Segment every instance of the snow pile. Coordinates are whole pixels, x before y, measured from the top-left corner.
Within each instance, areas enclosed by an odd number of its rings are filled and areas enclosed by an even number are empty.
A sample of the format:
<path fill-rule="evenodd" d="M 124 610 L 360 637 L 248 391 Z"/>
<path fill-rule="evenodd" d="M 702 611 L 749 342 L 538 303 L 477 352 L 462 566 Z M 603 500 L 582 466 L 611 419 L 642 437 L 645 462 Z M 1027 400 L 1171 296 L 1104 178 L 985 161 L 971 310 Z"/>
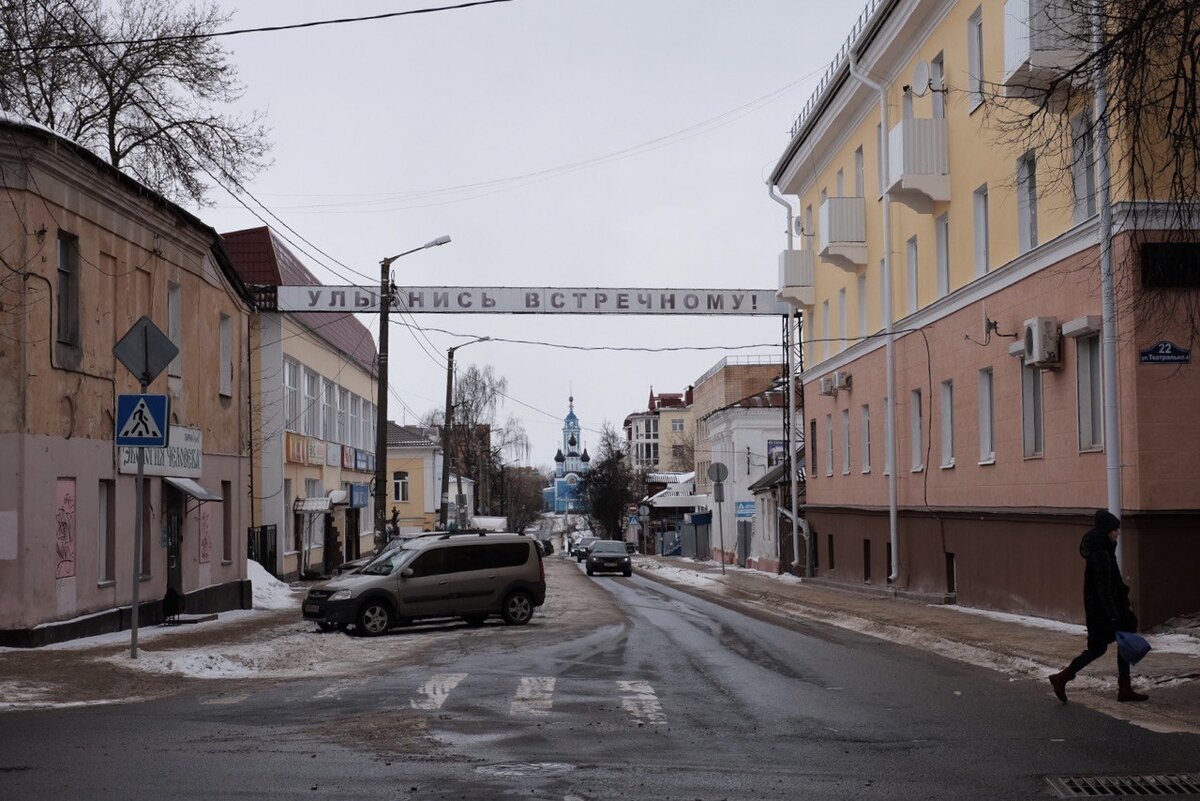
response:
<path fill-rule="evenodd" d="M 653 574 L 658 577 L 677 584 L 698 587 L 710 587 L 718 582 L 713 578 L 690 569 L 673 567 L 651 559 L 642 559 L 634 558 L 634 565 L 638 570 Z"/>
<path fill-rule="evenodd" d="M 938 609 L 974 615 L 1000 621 L 1014 623 L 1028 627 L 1060 632 L 1080 636 L 1086 636 L 1086 626 L 1050 619 L 956 605 L 947 605 L 937 604 L 932 606 Z"/>
<path fill-rule="evenodd" d="M 265 610 L 286 609 L 295 608 L 300 601 L 289 585 L 275 578 L 263 568 L 261 564 L 253 560 L 247 560 L 248 578 L 252 581 L 253 591 L 253 605 L 255 609 Z"/>

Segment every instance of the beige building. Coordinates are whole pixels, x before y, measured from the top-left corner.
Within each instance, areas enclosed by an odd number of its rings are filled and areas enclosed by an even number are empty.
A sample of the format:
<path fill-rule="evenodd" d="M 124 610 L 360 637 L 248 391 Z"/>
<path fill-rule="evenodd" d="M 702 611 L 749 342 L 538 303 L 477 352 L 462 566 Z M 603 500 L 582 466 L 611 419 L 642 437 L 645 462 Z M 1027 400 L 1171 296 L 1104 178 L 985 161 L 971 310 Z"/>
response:
<path fill-rule="evenodd" d="M 113 168 L 92 153 L 42 128 L 0 115 L 0 182 L 5 202 L 0 213 L 0 323 L 4 337 L 0 353 L 0 563 L 0 644 L 34 645 L 128 626 L 134 582 L 140 582 L 141 623 L 161 622 L 165 613 L 213 611 L 250 606 L 250 586 L 246 578 L 248 440 L 246 348 L 249 299 L 215 232 L 193 216 Z M 170 443 L 167 449 L 148 449 L 143 508 L 135 509 L 135 451 L 114 448 L 116 396 L 140 391 L 138 380 L 112 356 L 113 346 L 142 315 L 151 319 L 179 347 L 179 354 L 147 390 L 170 397 Z M 140 554 L 134 548 L 134 515 L 141 515 L 145 531 Z"/>
<path fill-rule="evenodd" d="M 1011 146 L 997 126 L 993 92 L 1015 96 L 1033 79 L 1050 79 L 1070 65 L 1051 31 L 1031 37 L 1028 22 L 1048 18 L 1046 1 L 911 0 L 899 3 L 872 2 L 853 28 L 797 123 L 769 180 L 792 201 L 801 244 L 781 257 L 781 295 L 806 312 L 804 406 L 807 419 L 807 507 L 822 576 L 958 597 L 967 604 L 1080 620 L 1078 542 L 1095 509 L 1106 506 L 1105 378 L 1102 362 L 1098 201 L 1091 108 L 1059 108 L 1067 141 L 1047 149 Z M 1124 289 L 1116 320 L 1115 403 L 1119 413 L 1123 567 L 1144 625 L 1200 606 L 1200 586 L 1178 567 L 1200 559 L 1200 487 L 1190 466 L 1200 441 L 1196 418 L 1178 412 L 1200 405 L 1200 375 L 1187 354 L 1187 321 L 1138 311 L 1148 291 L 1195 295 L 1200 283 L 1178 266 L 1196 263 L 1196 244 L 1160 247 L 1163 226 L 1151 205 L 1134 206 L 1114 196 L 1116 285 Z M 1148 276 L 1164 270 L 1174 276 L 1169 288 L 1148 283 Z M 1114 132 L 1115 174 L 1127 144 Z M 887 327 L 896 333 L 890 359 Z"/>
<path fill-rule="evenodd" d="M 696 493 L 706 495 L 712 494 L 712 484 L 707 475 L 707 470 L 714 460 L 709 420 L 712 413 L 765 391 L 785 375 L 787 369 L 780 358 L 769 356 L 737 356 L 723 358 L 701 376 L 694 385 L 690 410 L 695 424 L 694 446 Z"/>
<path fill-rule="evenodd" d="M 643 472 L 686 471 L 691 469 L 691 464 L 682 464 L 694 440 L 693 416 L 691 412 L 692 387 L 681 393 L 655 393 L 651 386 L 646 410 L 632 413 L 625 418 L 623 427 L 628 447 L 628 457 L 635 470 Z"/>
<path fill-rule="evenodd" d="M 437 515 L 440 498 L 440 485 L 442 452 L 436 428 L 400 425 L 389 422 L 387 473 L 390 481 L 388 519 L 395 519 L 401 534 L 434 530 L 437 526 Z M 450 492 L 453 497 L 456 489 L 452 486 Z"/>
<path fill-rule="evenodd" d="M 376 348 L 370 332 L 354 315 L 263 311 L 253 314 L 250 327 L 250 374 L 252 378 L 252 440 L 254 449 L 253 538 L 256 556 L 273 574 L 290 577 L 306 572 L 328 572 L 343 561 L 357 557 L 373 548 L 373 500 L 369 491 L 375 465 L 376 397 Z M 271 230 L 262 227 L 223 234 L 224 245 L 244 282 L 253 287 L 316 285 L 320 282 Z"/>

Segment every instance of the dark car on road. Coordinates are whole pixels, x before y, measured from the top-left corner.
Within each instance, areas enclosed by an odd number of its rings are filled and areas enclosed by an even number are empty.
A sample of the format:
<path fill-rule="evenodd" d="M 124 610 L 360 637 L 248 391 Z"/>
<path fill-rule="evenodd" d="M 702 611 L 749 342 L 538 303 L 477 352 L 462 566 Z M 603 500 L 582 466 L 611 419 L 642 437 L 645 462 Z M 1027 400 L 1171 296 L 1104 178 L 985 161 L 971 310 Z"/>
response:
<path fill-rule="evenodd" d="M 489 615 L 498 614 L 509 624 L 523 625 L 532 618 L 535 608 L 545 603 L 545 569 L 540 552 L 532 538 L 514 534 L 449 533 L 438 536 L 423 536 L 408 540 L 393 550 L 381 554 L 363 568 L 311 589 L 302 605 L 303 618 L 315 621 L 322 630 L 347 629 L 353 625 L 359 633 L 373 636 L 383 634 L 395 624 L 417 619 L 457 617 L 472 625 L 481 625 Z"/>
<path fill-rule="evenodd" d="M 586 571 L 588 575 L 593 575 L 598 572 L 620 572 L 627 577 L 632 574 L 631 559 L 623 542 L 615 540 L 597 540 L 592 545 L 587 557 Z"/>
<path fill-rule="evenodd" d="M 587 536 L 580 539 L 575 548 L 574 552 L 577 562 L 582 562 L 588 555 L 592 544 L 598 541 L 598 537 Z"/>

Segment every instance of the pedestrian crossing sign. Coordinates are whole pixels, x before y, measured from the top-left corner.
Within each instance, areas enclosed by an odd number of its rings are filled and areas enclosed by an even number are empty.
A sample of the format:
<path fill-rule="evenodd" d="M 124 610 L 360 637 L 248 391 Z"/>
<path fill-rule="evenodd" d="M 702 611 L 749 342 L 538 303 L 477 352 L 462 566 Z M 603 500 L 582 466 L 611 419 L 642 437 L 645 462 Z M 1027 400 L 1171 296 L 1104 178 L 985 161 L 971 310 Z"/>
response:
<path fill-rule="evenodd" d="M 160 448 L 168 446 L 169 428 L 169 399 L 167 395 L 149 394 L 122 394 L 117 397 L 117 412 L 115 424 L 115 438 L 117 447 L 150 447 Z"/>

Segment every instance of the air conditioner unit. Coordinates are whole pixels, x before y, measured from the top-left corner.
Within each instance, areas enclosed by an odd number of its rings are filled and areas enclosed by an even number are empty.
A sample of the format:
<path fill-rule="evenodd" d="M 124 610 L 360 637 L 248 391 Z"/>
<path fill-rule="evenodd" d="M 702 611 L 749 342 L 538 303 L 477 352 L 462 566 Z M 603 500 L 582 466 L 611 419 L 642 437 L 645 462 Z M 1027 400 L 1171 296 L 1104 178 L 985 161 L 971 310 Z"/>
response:
<path fill-rule="evenodd" d="M 834 387 L 833 379 L 829 377 L 819 379 L 819 394 L 824 395 L 836 395 L 836 390 Z"/>
<path fill-rule="evenodd" d="M 1036 317 L 1025 321 L 1024 327 L 1024 359 L 1027 364 L 1043 366 L 1056 365 L 1061 361 L 1061 354 L 1058 324 L 1055 317 Z"/>
<path fill-rule="evenodd" d="M 833 388 L 835 391 L 848 390 L 851 388 L 851 376 L 849 373 L 842 371 L 836 371 L 833 375 Z"/>

